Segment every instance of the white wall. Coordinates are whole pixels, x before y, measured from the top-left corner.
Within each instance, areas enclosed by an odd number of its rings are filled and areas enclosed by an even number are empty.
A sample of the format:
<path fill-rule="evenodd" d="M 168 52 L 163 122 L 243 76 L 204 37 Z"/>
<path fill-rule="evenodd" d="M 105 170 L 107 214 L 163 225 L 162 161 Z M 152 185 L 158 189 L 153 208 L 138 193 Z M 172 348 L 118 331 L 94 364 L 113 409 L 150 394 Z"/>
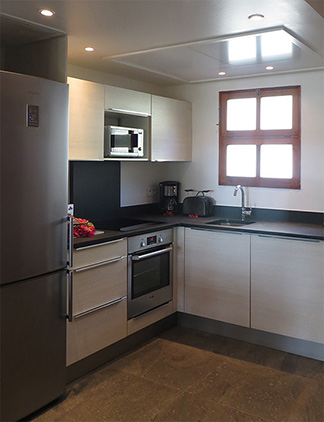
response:
<path fill-rule="evenodd" d="M 233 196 L 233 187 L 218 186 L 218 99 L 219 91 L 265 87 L 270 87 L 294 85 L 301 85 L 301 190 L 295 190 L 252 188 L 247 188 L 248 200 L 251 205 L 260 208 L 270 208 L 315 211 L 324 212 L 324 70 L 306 72 L 236 79 L 174 87 L 168 88 L 165 94 L 193 102 L 193 159 L 191 163 L 173 164 L 169 166 L 169 178 L 180 181 L 182 186 L 182 199 L 185 195 L 184 189 L 190 188 L 197 189 L 213 189 L 212 195 L 218 205 L 239 205 L 241 199 Z"/>

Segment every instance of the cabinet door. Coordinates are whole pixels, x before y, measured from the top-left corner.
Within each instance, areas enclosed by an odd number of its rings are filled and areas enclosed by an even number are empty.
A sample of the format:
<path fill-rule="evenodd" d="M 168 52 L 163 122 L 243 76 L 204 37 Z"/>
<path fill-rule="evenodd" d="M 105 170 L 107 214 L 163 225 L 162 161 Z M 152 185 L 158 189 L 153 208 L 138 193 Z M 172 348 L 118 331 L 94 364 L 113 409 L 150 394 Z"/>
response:
<path fill-rule="evenodd" d="M 251 247 L 251 323 L 253 328 L 315 342 L 323 343 L 324 316 L 323 312 L 324 272 L 324 243 L 299 239 L 252 236 Z"/>
<path fill-rule="evenodd" d="M 151 157 L 152 161 L 191 161 L 192 137 L 192 118 L 191 103 L 187 102 L 158 96 L 152 95 L 152 123 L 151 146 Z"/>
<path fill-rule="evenodd" d="M 185 312 L 196 315 L 248 327 L 249 326 L 250 290 L 250 236 L 239 233 L 229 233 L 206 231 L 194 229 L 185 229 Z"/>
<path fill-rule="evenodd" d="M 69 160 L 96 160 L 103 159 L 104 143 L 104 86 L 99 84 L 78 79 L 72 78 L 68 78 L 69 90 Z"/>
<path fill-rule="evenodd" d="M 151 115 L 151 95 L 146 93 L 131 90 L 110 86 L 105 86 L 105 109 L 108 110 L 138 114 Z"/>

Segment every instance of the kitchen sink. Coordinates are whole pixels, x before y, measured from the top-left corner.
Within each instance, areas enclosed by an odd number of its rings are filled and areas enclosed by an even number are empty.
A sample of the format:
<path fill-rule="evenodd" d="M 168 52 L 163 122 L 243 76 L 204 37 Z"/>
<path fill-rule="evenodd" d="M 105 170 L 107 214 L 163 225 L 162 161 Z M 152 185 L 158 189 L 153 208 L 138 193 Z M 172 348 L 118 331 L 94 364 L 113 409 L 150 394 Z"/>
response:
<path fill-rule="evenodd" d="M 207 224 L 220 226 L 237 227 L 249 225 L 254 223 L 254 221 L 244 221 L 237 219 L 219 219 L 208 223 Z"/>

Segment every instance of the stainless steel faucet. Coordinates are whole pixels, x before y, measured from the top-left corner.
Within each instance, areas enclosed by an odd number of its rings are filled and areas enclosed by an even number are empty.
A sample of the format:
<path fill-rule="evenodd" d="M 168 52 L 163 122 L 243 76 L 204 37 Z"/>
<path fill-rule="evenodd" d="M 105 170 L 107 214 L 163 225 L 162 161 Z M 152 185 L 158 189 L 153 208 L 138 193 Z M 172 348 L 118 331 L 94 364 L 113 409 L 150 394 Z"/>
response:
<path fill-rule="evenodd" d="M 243 186 L 239 185 L 238 184 L 235 188 L 234 192 L 234 196 L 237 196 L 237 193 L 240 189 L 241 193 L 241 197 L 242 201 L 241 208 L 241 220 L 244 221 L 246 216 L 250 216 L 252 212 L 252 210 L 250 207 L 246 207 L 245 204 L 245 194 Z"/>

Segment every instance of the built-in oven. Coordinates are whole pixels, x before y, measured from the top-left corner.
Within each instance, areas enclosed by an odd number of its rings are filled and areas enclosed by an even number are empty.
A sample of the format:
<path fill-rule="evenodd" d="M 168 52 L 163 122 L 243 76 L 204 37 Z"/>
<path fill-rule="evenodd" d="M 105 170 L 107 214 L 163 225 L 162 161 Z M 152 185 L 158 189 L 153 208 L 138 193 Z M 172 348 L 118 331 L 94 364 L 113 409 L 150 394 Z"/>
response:
<path fill-rule="evenodd" d="M 171 228 L 157 232 L 153 232 L 128 238 L 128 273 L 127 306 L 128 319 L 132 319 L 164 304 L 172 300 L 173 296 L 172 265 L 172 243 L 173 237 Z"/>

